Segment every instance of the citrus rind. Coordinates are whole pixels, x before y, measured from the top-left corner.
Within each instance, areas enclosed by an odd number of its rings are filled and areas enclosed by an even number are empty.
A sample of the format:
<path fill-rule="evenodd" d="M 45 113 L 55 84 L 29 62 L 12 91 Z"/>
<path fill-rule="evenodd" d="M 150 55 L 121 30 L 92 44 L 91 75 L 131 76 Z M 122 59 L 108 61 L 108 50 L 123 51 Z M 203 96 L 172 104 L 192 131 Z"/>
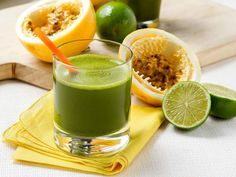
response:
<path fill-rule="evenodd" d="M 205 83 L 203 84 L 206 89 L 207 89 L 211 96 L 211 111 L 210 113 L 212 116 L 224 119 L 230 119 L 235 117 L 236 115 L 236 92 L 228 88 L 214 84 Z"/>

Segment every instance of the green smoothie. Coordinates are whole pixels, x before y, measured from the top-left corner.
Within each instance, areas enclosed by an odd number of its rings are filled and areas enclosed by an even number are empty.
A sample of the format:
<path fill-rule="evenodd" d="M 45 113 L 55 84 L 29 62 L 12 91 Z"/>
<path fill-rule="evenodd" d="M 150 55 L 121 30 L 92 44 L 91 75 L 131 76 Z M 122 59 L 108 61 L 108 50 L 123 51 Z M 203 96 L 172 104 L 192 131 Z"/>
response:
<path fill-rule="evenodd" d="M 127 125 L 131 101 L 130 89 L 131 85 L 131 71 L 128 65 L 121 65 L 122 61 L 110 57 L 90 54 L 85 54 L 72 57 L 70 59 L 74 66 L 79 67 L 79 74 L 70 73 L 67 68 L 62 65 L 57 68 L 54 72 L 55 106 L 55 116 L 54 121 L 57 127 L 65 132 L 76 136 L 95 137 L 110 134 L 120 130 Z"/>
<path fill-rule="evenodd" d="M 138 22 L 142 22 L 152 20 L 159 19 L 160 9 L 161 4 L 161 0 L 119 0 L 123 2 L 124 2 L 130 6 L 133 10 L 136 16 Z"/>

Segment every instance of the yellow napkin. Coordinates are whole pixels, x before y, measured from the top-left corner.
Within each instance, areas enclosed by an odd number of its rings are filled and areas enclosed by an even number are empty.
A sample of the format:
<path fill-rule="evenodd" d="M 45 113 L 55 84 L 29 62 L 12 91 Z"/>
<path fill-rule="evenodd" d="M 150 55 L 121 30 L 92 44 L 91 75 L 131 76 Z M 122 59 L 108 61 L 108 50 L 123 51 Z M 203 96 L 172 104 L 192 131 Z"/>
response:
<path fill-rule="evenodd" d="M 59 167 L 107 175 L 114 175 L 124 170 L 133 160 L 162 123 L 164 119 L 163 113 L 160 108 L 148 107 L 132 105 L 131 110 L 130 127 L 131 125 L 131 140 L 127 148 L 120 152 L 112 156 L 100 158 L 75 157 L 67 155 L 58 149 L 54 143 L 53 136 L 53 100 L 52 92 L 50 92 L 42 97 L 27 110 L 20 115 L 20 120 L 15 124 L 4 132 L 3 139 L 7 142 L 16 146 L 17 148 L 14 154 L 14 159 L 21 161 L 54 166 Z"/>

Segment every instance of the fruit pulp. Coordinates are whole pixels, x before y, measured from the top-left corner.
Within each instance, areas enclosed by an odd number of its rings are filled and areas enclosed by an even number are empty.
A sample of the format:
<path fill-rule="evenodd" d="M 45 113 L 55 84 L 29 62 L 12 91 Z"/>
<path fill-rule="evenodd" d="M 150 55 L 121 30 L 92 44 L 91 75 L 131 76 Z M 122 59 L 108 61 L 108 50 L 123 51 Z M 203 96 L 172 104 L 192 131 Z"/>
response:
<path fill-rule="evenodd" d="M 190 129 L 195 128 L 204 123 L 207 118 L 210 111 L 211 103 L 211 101 L 210 96 L 208 92 L 200 83 L 192 81 L 183 81 L 178 83 L 169 89 L 166 93 L 164 97 L 162 107 L 164 114 L 168 121 L 172 123 L 174 125 L 179 128 L 186 129 Z"/>
<path fill-rule="evenodd" d="M 126 3 L 127 3 L 133 10 L 136 16 L 138 22 L 142 22 L 147 21 L 159 19 L 160 9 L 161 4 L 161 0 L 119 0 Z"/>
<path fill-rule="evenodd" d="M 79 74 L 71 74 L 65 66 L 60 67 L 54 71 L 55 107 L 55 114 L 54 118 L 55 126 L 65 132 L 76 136 L 91 137 L 95 137 L 114 133 L 120 130 L 126 126 L 128 122 L 129 113 L 131 101 L 130 86 L 131 88 L 131 75 L 129 66 L 125 64 L 121 65 L 121 61 L 110 57 L 90 54 L 83 54 L 85 55 L 80 55 L 70 58 L 70 59 L 74 66 L 79 67 Z"/>

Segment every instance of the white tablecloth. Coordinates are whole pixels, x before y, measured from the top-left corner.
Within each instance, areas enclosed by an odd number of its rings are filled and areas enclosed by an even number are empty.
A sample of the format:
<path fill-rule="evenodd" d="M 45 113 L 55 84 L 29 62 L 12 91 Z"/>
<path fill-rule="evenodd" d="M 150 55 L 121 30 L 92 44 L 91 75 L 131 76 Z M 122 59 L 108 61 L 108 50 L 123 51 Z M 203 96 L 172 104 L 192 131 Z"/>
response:
<path fill-rule="evenodd" d="M 123 177 L 127 176 L 132 177 L 236 177 L 236 119 L 226 120 L 219 120 L 209 117 L 205 124 L 198 128 L 192 131 L 180 131 L 176 129 L 171 125 L 163 125 L 159 131 L 155 134 L 140 154 L 131 165 L 124 172 L 116 176 Z M 0 135 L 4 130 L 17 121 L 19 114 L 23 111 L 42 95 L 47 91 L 18 81 L 0 81 Z M 15 149 L 4 143 L 0 143 L 0 177 L 50 177 L 54 176 L 61 177 L 81 177 L 98 176 L 95 175 L 36 166 L 23 164 L 14 162 L 12 155 Z M 221 84 L 236 90 L 236 57 L 235 57 L 207 67 L 203 69 L 202 82 L 208 82 Z M 236 0 L 214 0 L 230 6 L 236 8 Z"/>

